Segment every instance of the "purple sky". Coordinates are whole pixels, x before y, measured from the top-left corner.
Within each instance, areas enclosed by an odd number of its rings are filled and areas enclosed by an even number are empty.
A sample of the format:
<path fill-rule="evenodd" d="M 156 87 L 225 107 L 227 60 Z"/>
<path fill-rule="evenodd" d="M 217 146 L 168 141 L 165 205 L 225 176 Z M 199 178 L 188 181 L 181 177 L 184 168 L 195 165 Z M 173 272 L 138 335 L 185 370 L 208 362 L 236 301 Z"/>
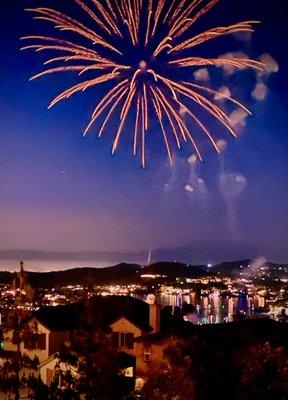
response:
<path fill-rule="evenodd" d="M 255 0 L 224 0 L 205 18 L 204 25 L 214 26 L 216 20 L 219 25 L 249 19 L 261 19 L 262 23 L 252 38 L 236 38 L 220 41 L 215 53 L 242 51 L 254 58 L 265 57 L 271 68 L 270 72 L 260 77 L 251 71 L 224 73 L 216 77 L 213 71 L 196 73 L 193 79 L 205 80 L 209 78 L 211 86 L 229 86 L 233 94 L 245 102 L 253 112 L 253 116 L 245 120 L 238 114 L 239 139 L 235 141 L 215 122 L 209 122 L 211 129 L 228 144 L 223 154 L 217 157 L 207 143 L 203 144 L 205 162 L 193 164 L 190 158 L 194 151 L 188 146 L 174 153 L 175 161 L 173 168 L 169 166 L 158 128 L 154 123 L 148 141 L 148 166 L 144 171 L 132 155 L 130 135 L 126 134 L 115 157 L 111 157 L 111 141 L 115 131 L 116 117 L 101 140 L 93 133 L 84 140 L 81 133 L 99 96 L 98 90 L 80 94 L 48 111 L 47 104 L 59 92 L 73 82 L 73 76 L 52 76 L 28 83 L 29 77 L 41 69 L 42 58 L 31 52 L 20 52 L 18 38 L 23 35 L 48 32 L 45 23 L 33 22 L 30 15 L 24 13 L 23 8 L 41 4 L 38 0 L 15 0 L 1 5 L 1 35 L 5 40 L 0 56 L 1 89 L 0 94 L 0 250 L 23 249 L 62 251 L 106 251 L 137 252 L 148 249 L 166 248 L 170 249 L 196 242 L 207 243 L 207 254 L 202 261 L 232 257 L 228 247 L 238 243 L 243 252 L 250 248 L 252 254 L 283 261 L 288 261 L 287 231 L 288 225 L 288 200 L 287 125 L 288 97 L 287 48 L 288 28 L 283 16 L 284 0 L 271 3 Z M 210 255 L 208 248 L 218 241 L 226 244 Z M 41 5 L 58 3 L 42 0 Z M 106 91 L 104 85 L 100 90 L 100 95 Z M 194 262 L 193 253 L 187 262 Z M 199 32 L 205 26 L 198 23 Z M 66 1 L 68 12 L 71 1 Z"/>

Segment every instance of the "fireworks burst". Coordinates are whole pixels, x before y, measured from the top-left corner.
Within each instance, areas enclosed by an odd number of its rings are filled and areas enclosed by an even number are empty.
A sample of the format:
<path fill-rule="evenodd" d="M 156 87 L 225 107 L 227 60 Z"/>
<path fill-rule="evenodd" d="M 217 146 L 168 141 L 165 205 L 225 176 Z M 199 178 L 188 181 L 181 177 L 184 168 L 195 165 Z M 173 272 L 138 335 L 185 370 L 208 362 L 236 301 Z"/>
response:
<path fill-rule="evenodd" d="M 251 32 L 256 21 L 246 21 L 223 27 L 213 28 L 192 37 L 188 36 L 190 28 L 220 0 L 89 0 L 74 0 L 93 25 L 95 29 L 61 12 L 48 8 L 27 9 L 35 14 L 34 19 L 49 21 L 59 31 L 72 33 L 81 42 L 66 40 L 59 37 L 41 36 L 27 36 L 20 39 L 31 40 L 36 42 L 21 49 L 33 49 L 37 52 L 44 51 L 55 51 L 56 56 L 47 60 L 44 65 L 55 65 L 32 77 L 31 80 L 48 74 L 75 71 L 81 76 L 86 73 L 93 74 L 90 79 L 83 80 L 59 94 L 50 104 L 49 108 L 78 92 L 83 91 L 100 84 L 111 82 L 113 86 L 96 106 L 84 134 L 85 136 L 99 118 L 105 116 L 98 134 L 101 136 L 111 116 L 118 111 L 120 118 L 112 148 L 112 154 L 116 151 L 128 117 L 132 115 L 136 119 L 133 128 L 133 150 L 135 156 L 140 148 L 143 168 L 146 162 L 145 143 L 150 117 L 157 118 L 169 159 L 172 164 L 172 139 L 180 149 L 182 141 L 191 142 L 199 159 L 202 160 L 200 150 L 188 127 L 188 118 L 199 127 L 211 142 L 215 149 L 219 153 L 217 142 L 204 124 L 193 111 L 193 103 L 201 107 L 214 117 L 236 137 L 236 133 L 227 115 L 213 100 L 216 94 L 219 98 L 221 93 L 202 85 L 173 78 L 173 71 L 205 66 L 232 66 L 239 69 L 253 68 L 259 70 L 264 67 L 259 61 L 243 58 L 206 58 L 189 56 L 189 51 L 200 44 L 238 32 Z M 224 97 L 249 114 L 249 110 L 232 96 Z M 130 63 L 132 52 L 135 58 Z"/>

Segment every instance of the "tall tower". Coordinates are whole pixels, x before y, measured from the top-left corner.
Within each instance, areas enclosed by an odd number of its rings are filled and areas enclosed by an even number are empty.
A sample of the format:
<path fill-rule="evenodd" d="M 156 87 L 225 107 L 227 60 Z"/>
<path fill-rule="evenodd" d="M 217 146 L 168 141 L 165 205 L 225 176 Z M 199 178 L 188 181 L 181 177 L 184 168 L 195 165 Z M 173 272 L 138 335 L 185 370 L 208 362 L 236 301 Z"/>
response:
<path fill-rule="evenodd" d="M 24 263 L 21 259 L 20 264 L 20 273 L 23 274 L 24 272 Z"/>
<path fill-rule="evenodd" d="M 20 270 L 16 275 L 12 285 L 12 289 L 16 291 L 15 304 L 18 304 L 27 301 L 31 302 L 33 300 L 34 296 L 34 292 L 33 288 L 29 285 L 28 280 L 28 276 L 24 268 L 24 263 L 21 259 L 20 264 Z"/>
<path fill-rule="evenodd" d="M 20 263 L 20 267 L 19 280 L 19 289 L 22 290 L 23 290 L 27 282 L 26 275 L 24 268 L 24 263 L 21 259 Z"/>

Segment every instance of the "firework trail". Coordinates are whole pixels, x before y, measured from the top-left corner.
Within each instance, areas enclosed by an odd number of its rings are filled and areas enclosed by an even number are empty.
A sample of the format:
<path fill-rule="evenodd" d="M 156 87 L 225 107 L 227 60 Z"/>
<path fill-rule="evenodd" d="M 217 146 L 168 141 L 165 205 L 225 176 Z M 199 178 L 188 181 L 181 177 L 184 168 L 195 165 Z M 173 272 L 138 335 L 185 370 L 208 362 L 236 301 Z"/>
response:
<path fill-rule="evenodd" d="M 253 68 L 257 70 L 263 70 L 263 64 L 255 60 L 238 58 L 203 58 L 189 55 L 189 51 L 202 44 L 221 37 L 240 32 L 251 32 L 256 21 L 246 21 L 223 27 L 212 28 L 195 36 L 189 36 L 189 29 L 220 0 L 74 0 L 87 20 L 85 24 L 57 10 L 41 7 L 26 10 L 34 14 L 34 19 L 48 21 L 63 35 L 58 37 L 37 35 L 21 37 L 25 40 L 31 40 L 33 44 L 22 47 L 22 49 L 33 49 L 37 52 L 55 52 L 54 56 L 45 62 L 47 69 L 33 76 L 31 80 L 50 74 L 74 71 L 81 77 L 89 73 L 89 78 L 84 79 L 61 93 L 50 103 L 49 108 L 79 92 L 85 91 L 100 84 L 111 83 L 112 87 L 96 106 L 84 134 L 85 136 L 100 117 L 104 119 L 98 134 L 102 135 L 109 120 L 117 112 L 119 116 L 119 121 L 112 147 L 113 154 L 116 150 L 129 116 L 133 115 L 135 122 L 133 129 L 133 152 L 135 156 L 140 149 L 143 168 L 146 163 L 145 143 L 151 116 L 157 119 L 170 162 L 173 163 L 172 148 L 174 142 L 180 148 L 182 141 L 190 141 L 199 159 L 202 160 L 200 149 L 188 126 L 192 122 L 199 127 L 218 152 L 217 142 L 204 124 L 195 113 L 193 104 L 199 106 L 216 119 L 236 137 L 236 133 L 227 114 L 215 103 L 214 98 L 218 92 L 210 88 L 175 78 L 175 71 L 183 70 L 187 71 L 187 77 L 192 76 L 193 69 L 204 66 L 211 67 L 232 66 L 239 69 Z M 249 114 L 249 110 L 237 100 L 228 95 L 228 100 Z M 182 119 L 181 110 L 185 112 L 189 119 Z M 71 35 L 75 39 L 67 40 Z M 135 56 L 131 62 L 131 54 Z"/>

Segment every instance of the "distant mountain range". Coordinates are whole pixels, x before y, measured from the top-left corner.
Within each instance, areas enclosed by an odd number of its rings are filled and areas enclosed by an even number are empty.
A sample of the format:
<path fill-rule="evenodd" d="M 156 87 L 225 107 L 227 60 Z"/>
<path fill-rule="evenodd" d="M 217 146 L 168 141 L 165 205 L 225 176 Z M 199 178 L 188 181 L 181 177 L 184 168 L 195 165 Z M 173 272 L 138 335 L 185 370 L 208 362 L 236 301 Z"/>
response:
<path fill-rule="evenodd" d="M 165 277 L 166 276 L 172 279 L 176 279 L 177 277 L 190 278 L 196 278 L 210 275 L 209 274 L 206 265 L 192 265 L 175 262 L 158 262 L 145 267 L 141 269 L 141 275 L 149 274 L 160 275 Z"/>
<path fill-rule="evenodd" d="M 143 278 L 146 282 L 150 275 L 155 275 L 163 282 L 169 283 L 176 282 L 176 278 L 198 278 L 217 275 L 238 277 L 241 273 L 255 275 L 256 270 L 250 260 L 239 260 L 241 261 L 223 262 L 209 268 L 205 265 L 192 265 L 175 262 L 159 262 L 143 267 L 138 264 L 121 263 L 114 266 L 102 268 L 78 268 L 61 271 L 43 272 L 27 272 L 29 283 L 36 288 L 43 288 L 60 287 L 79 284 L 84 286 L 91 285 L 97 285 L 143 283 Z M 267 263 L 258 263 L 257 270 L 263 266 L 268 269 L 271 278 L 288 278 L 288 266 L 283 264 Z M 0 283 L 11 284 L 16 273 L 2 271 L 0 274 Z"/>
<path fill-rule="evenodd" d="M 165 276 L 170 280 L 175 280 L 177 276 L 194 278 L 197 277 L 207 276 L 208 272 L 198 266 L 189 266 L 185 264 L 177 263 L 171 263 L 161 262 L 145 267 L 135 264 L 120 263 L 114 266 L 102 268 L 83 268 L 69 269 L 64 271 L 40 272 L 27 272 L 29 282 L 34 288 L 44 287 L 48 288 L 65 286 L 70 284 L 74 285 L 78 284 L 83 285 L 127 284 L 132 283 L 138 283 L 143 282 L 141 275 L 150 274 Z M 12 283 L 15 273 L 2 271 L 0 274 L 0 283 Z"/>
<path fill-rule="evenodd" d="M 58 270 L 85 266 L 96 267 L 102 267 L 124 262 L 146 265 L 148 256 L 148 250 L 136 253 L 122 252 L 103 252 L 99 251 L 73 252 L 63 251 L 65 252 L 27 250 L 19 250 L 0 250 L 0 270 L 9 269 L 15 266 L 20 259 L 31 263 L 31 268 L 40 271 L 52 271 L 55 264 L 54 269 Z M 222 240 L 215 240 L 211 241 L 197 241 L 178 247 L 171 249 L 153 249 L 151 257 L 152 262 L 159 262 L 163 260 L 170 262 L 176 261 L 182 263 L 196 264 L 220 263 L 223 259 L 230 260 L 243 260 L 247 258 L 253 259 L 263 255 L 268 259 L 275 259 L 274 255 L 262 254 L 260 250 L 256 249 L 245 243 L 233 243 Z"/>
<path fill-rule="evenodd" d="M 65 286 L 70 284 L 74 285 L 78 284 L 82 285 L 97 284 L 101 285 L 105 284 L 122 283 L 129 282 L 137 279 L 140 266 L 135 264 L 130 264 L 122 263 L 111 267 L 101 268 L 81 268 L 69 269 L 62 271 L 40 272 L 35 272 L 27 271 L 29 284 L 35 288 L 44 287 L 48 288 Z M 12 283 L 15 275 L 13 272 L 1 271 L 0 274 L 0 283 Z"/>
<path fill-rule="evenodd" d="M 206 264 L 211 263 L 215 264 L 223 261 L 223 259 L 228 260 L 241 260 L 246 258 L 250 258 L 252 259 L 260 256 L 266 256 L 248 244 L 244 243 L 234 243 L 223 240 L 203 241 L 199 240 L 173 249 L 157 249 L 153 251 L 152 256 L 154 262 L 164 260 L 169 261 L 173 261 L 177 260 L 179 262 L 197 264 Z"/>

